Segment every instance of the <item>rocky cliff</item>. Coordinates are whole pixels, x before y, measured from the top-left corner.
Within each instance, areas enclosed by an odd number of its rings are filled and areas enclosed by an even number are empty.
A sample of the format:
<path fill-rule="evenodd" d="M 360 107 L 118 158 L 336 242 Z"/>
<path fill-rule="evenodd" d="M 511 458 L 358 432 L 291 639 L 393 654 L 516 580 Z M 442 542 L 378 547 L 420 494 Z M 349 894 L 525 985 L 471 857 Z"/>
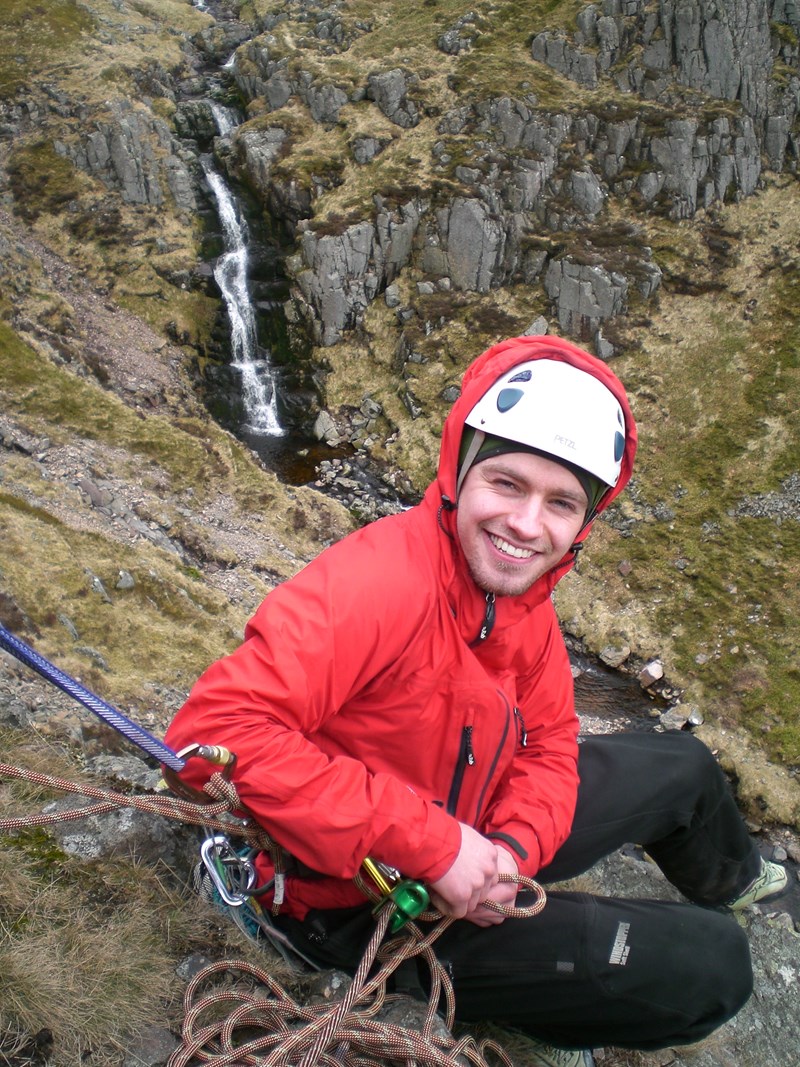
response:
<path fill-rule="evenodd" d="M 433 471 L 441 422 L 465 366 L 484 346 L 509 335 L 550 330 L 575 338 L 611 362 L 628 387 L 643 439 L 636 476 L 625 498 L 594 531 L 582 567 L 559 588 L 558 611 L 575 644 L 641 681 L 644 712 L 660 690 L 676 701 L 673 723 L 692 722 L 721 757 L 753 827 L 798 855 L 800 735 L 794 621 L 800 611 L 800 464 L 798 100 L 798 29 L 784 0 L 608 0 L 367 3 L 363 0 L 5 0 L 0 18 L 0 621 L 157 732 L 205 664 L 239 642 L 244 622 L 264 594 L 364 517 L 363 484 L 413 500 Z M 289 436 L 275 445 L 276 464 L 305 466 L 292 485 L 208 415 L 233 408 L 230 324 L 214 274 L 224 241 L 207 167 L 213 166 L 234 190 L 252 236 L 250 282 L 263 350 L 272 349 Z M 25 912 L 46 953 L 60 960 L 74 919 L 40 894 L 39 872 L 55 862 L 77 898 L 94 905 L 124 875 L 74 864 L 37 839 L 9 852 L 0 882 L 2 916 Z M 760 979 L 776 1004 L 685 1061 L 716 1065 L 786 1057 L 784 993 L 795 979 L 787 946 L 792 926 L 766 916 L 758 927 Z M 104 746 L 75 711 L 60 710 L 3 660 L 0 723 L 10 749 L 34 732 L 102 775 Z M 151 940 L 162 915 L 168 940 L 171 909 L 160 897 L 140 914 L 151 959 L 169 971 Z M 0 971 L 22 983 L 13 951 L 24 924 L 15 926 Z M 145 1008 L 164 988 L 133 982 Z M 120 1030 L 116 1007 L 98 1044 Z M 46 1060 L 46 1038 L 22 1062 Z M 46 941 L 48 908 L 62 940 Z M 319 492 L 333 486 L 347 507 Z M 125 985 L 110 961 L 109 984 Z"/>
<path fill-rule="evenodd" d="M 564 620 L 593 649 L 631 667 L 659 656 L 672 687 L 716 721 L 732 715 L 789 766 L 798 760 L 794 678 L 782 621 L 794 613 L 797 509 L 791 479 L 797 457 L 795 301 L 798 38 L 780 0 L 717 4 L 701 0 L 608 0 L 602 4 L 488 4 L 466 11 L 453 1 L 417 6 L 275 0 L 57 2 L 42 12 L 16 0 L 3 18 L 0 169 L 4 201 L 17 220 L 4 226 L 3 291 L 8 413 L 18 412 L 5 440 L 50 439 L 49 418 L 79 434 L 83 399 L 70 420 L 56 415 L 62 384 L 45 404 L 19 369 L 27 345 L 43 364 L 115 393 L 142 418 L 168 414 L 184 448 L 186 417 L 203 419 L 193 389 L 218 406 L 232 389 L 226 318 L 212 270 L 222 240 L 206 173 L 209 159 L 239 193 L 253 231 L 253 286 L 263 339 L 269 331 L 287 421 L 311 439 L 353 448 L 414 498 L 433 471 L 440 423 L 464 366 L 482 347 L 503 336 L 552 329 L 582 341 L 614 364 L 628 383 L 644 433 L 639 474 L 628 497 L 592 539 L 604 582 L 576 574 L 562 593 Z M 105 300 L 104 319 L 118 307 L 152 329 L 148 357 L 102 341 L 75 293 L 79 281 Z M 10 595 L 45 633 L 48 615 L 9 573 Z M 168 503 L 160 526 L 164 538 L 194 521 Z M 767 790 L 770 805 L 790 822 L 797 810 Z M 266 262 L 279 264 L 280 282 L 266 281 Z"/>

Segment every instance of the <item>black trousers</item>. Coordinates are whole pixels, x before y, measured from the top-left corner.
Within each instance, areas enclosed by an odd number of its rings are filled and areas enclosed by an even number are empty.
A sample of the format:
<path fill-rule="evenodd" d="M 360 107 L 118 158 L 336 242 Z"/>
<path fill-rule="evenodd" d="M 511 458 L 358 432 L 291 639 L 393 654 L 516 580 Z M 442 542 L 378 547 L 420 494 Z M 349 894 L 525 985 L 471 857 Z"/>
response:
<path fill-rule="evenodd" d="M 733 1016 L 751 995 L 752 975 L 748 942 L 733 916 L 712 908 L 735 896 L 759 872 L 759 855 L 738 812 L 724 777 L 708 748 L 686 733 L 634 733 L 586 738 L 579 747 L 580 791 L 572 833 L 549 865 L 536 876 L 544 884 L 571 878 L 626 843 L 642 844 L 670 880 L 692 903 L 603 898 L 583 893 L 551 892 L 543 913 L 530 920 L 511 919 L 487 929 L 460 920 L 449 927 L 435 945 L 436 955 L 447 965 L 454 981 L 457 1019 L 466 1022 L 495 1020 L 565 1048 L 615 1046 L 650 1049 L 697 1041 Z M 368 907 L 339 911 L 311 912 L 305 921 L 278 920 L 302 950 L 323 965 L 354 969 L 373 927 Z"/>

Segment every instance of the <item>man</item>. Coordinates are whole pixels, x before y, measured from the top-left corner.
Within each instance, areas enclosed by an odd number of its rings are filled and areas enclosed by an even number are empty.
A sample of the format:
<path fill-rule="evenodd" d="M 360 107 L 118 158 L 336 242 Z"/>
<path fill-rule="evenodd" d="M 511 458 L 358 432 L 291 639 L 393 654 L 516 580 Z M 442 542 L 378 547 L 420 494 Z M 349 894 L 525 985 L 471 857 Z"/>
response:
<path fill-rule="evenodd" d="M 321 964 L 355 968 L 372 927 L 370 909 L 352 879 L 368 855 L 426 883 L 439 910 L 458 919 L 435 944 L 453 977 L 459 1019 L 492 1020 L 522 1029 L 536 1039 L 540 1064 L 577 1067 L 596 1044 L 651 1048 L 698 1040 L 734 1014 L 751 993 L 747 940 L 727 910 L 779 892 L 787 880 L 782 867 L 762 862 L 749 837 L 709 750 L 687 734 L 634 734 L 578 740 L 571 674 L 550 593 L 572 564 L 594 518 L 628 483 L 637 436 L 624 389 L 605 364 L 564 340 L 542 337 L 508 340 L 491 348 L 472 364 L 443 430 L 438 474 L 419 506 L 358 531 L 331 548 L 268 596 L 246 629 L 244 645 L 205 672 L 167 733 L 171 745 L 222 744 L 238 754 L 234 778 L 244 804 L 296 862 L 277 921 L 303 951 Z M 546 882 L 572 877 L 627 841 L 640 842 L 692 904 L 602 899 L 553 891 L 540 917 L 506 920 L 481 902 L 513 903 L 517 886 L 498 877 L 519 872 Z M 202 768 L 191 762 L 187 779 L 199 785 Z"/>

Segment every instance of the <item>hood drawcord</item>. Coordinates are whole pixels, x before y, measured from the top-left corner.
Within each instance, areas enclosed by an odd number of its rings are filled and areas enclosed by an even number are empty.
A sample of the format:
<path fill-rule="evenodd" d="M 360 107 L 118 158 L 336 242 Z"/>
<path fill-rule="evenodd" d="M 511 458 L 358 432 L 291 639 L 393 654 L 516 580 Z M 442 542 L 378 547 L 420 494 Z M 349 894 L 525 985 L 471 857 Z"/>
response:
<path fill-rule="evenodd" d="M 585 546 L 585 541 L 580 541 L 575 543 L 571 546 L 573 571 L 574 570 L 578 572 L 579 557 L 581 552 Z"/>
<path fill-rule="evenodd" d="M 456 510 L 456 506 L 446 494 L 442 494 L 440 506 L 437 511 L 437 523 L 442 531 L 452 540 L 455 540 L 454 536 L 444 525 L 442 521 L 442 511 L 452 512 Z"/>

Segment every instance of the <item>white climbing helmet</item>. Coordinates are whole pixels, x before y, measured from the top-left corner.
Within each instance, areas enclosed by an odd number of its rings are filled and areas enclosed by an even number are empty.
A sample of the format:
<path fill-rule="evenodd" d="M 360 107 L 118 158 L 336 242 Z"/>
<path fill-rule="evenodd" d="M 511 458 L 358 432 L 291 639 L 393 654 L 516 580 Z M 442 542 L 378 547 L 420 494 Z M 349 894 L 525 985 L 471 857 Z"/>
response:
<path fill-rule="evenodd" d="M 621 405 L 609 389 L 591 374 L 563 361 L 540 359 L 518 364 L 500 377 L 471 410 L 464 424 L 478 431 L 460 465 L 462 479 L 477 456 L 486 435 L 512 441 L 587 472 L 609 487 L 615 486 L 619 478 L 625 445 L 625 424 Z"/>

